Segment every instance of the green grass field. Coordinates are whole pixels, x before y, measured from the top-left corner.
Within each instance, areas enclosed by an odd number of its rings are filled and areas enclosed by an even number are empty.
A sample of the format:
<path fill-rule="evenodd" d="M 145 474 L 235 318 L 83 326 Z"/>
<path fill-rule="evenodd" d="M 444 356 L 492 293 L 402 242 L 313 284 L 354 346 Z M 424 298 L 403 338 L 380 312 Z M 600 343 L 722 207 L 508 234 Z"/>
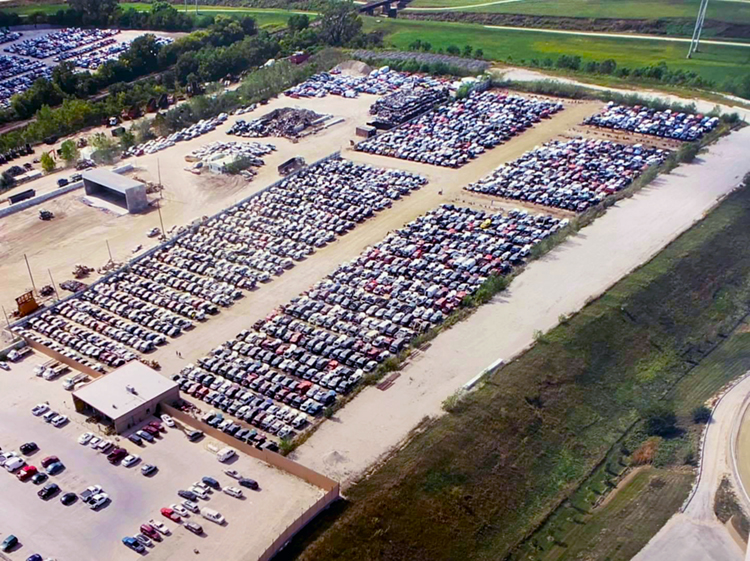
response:
<path fill-rule="evenodd" d="M 348 490 L 349 505 L 337 521 L 302 553 L 301 559 L 333 561 L 355 559 L 495 560 L 507 558 L 561 504 L 578 503 L 577 493 L 597 472 L 599 463 L 620 465 L 642 440 L 643 434 L 627 443 L 628 452 L 619 443 L 637 428 L 645 410 L 682 383 L 697 394 L 682 398 L 693 403 L 720 386 L 730 374 L 712 366 L 712 380 L 695 384 L 702 375 L 694 365 L 708 359 L 747 313 L 750 300 L 750 187 L 731 194 L 710 214 L 637 271 L 629 275 L 571 319 L 543 336 L 531 350 L 503 368 L 453 409 L 451 414 L 441 417 L 369 477 Z M 677 482 L 663 510 L 641 518 L 637 535 L 613 515 L 602 523 L 620 539 L 645 540 L 656 531 L 686 488 Z M 691 439 L 663 440 L 655 461 L 655 467 L 680 464 L 689 458 Z M 579 548 L 585 552 L 586 540 L 602 535 L 585 528 L 573 529 L 573 522 L 551 537 L 565 544 L 567 532 L 581 531 Z M 584 494 L 601 493 L 607 479 L 595 480 Z M 613 553 L 599 557 L 580 556 L 564 558 L 620 559 Z M 546 537 L 539 547 L 552 554 Z"/>
<path fill-rule="evenodd" d="M 481 48 L 487 60 L 508 61 L 522 65 L 534 59 L 542 60 L 548 57 L 555 61 L 561 54 L 579 54 L 585 61 L 613 59 L 620 65 L 632 68 L 665 62 L 673 69 L 693 70 L 704 78 L 720 83 L 731 75 L 743 75 L 750 72 L 750 48 L 730 46 L 704 45 L 701 52 L 689 60 L 685 58 L 688 46 L 686 42 L 678 42 L 624 38 L 608 38 L 519 30 L 490 29 L 480 25 L 428 21 L 375 19 L 364 17 L 366 30 L 382 30 L 385 34 L 385 42 L 395 48 L 405 50 L 417 39 L 431 43 L 433 52 L 452 44 L 461 47 L 471 45 L 474 49 Z"/>
<path fill-rule="evenodd" d="M 434 7 L 463 7 L 468 11 L 549 16 L 628 19 L 687 18 L 696 18 L 700 0 L 671 0 L 667 1 L 645 0 L 530 0 L 504 1 L 500 3 L 472 8 L 471 5 L 492 3 L 492 0 L 414 0 L 408 5 L 415 8 Z M 706 18 L 733 23 L 750 23 L 750 3 L 734 2 L 719 0 L 709 4 Z"/>

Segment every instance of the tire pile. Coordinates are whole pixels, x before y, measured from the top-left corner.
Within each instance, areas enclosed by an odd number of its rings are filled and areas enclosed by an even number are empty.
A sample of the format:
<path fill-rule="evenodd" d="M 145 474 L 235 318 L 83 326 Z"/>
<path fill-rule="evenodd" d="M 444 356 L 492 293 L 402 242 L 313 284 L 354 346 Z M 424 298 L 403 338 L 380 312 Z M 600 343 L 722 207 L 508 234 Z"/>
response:
<path fill-rule="evenodd" d="M 469 191 L 580 212 L 598 204 L 608 196 L 625 188 L 648 167 L 661 164 L 667 157 L 669 151 L 637 145 L 629 145 L 594 139 L 575 139 L 568 141 L 552 141 L 525 154 L 516 160 L 500 167 L 483 179 L 465 188 Z"/>
<path fill-rule="evenodd" d="M 468 98 L 440 107 L 398 128 L 357 144 L 356 148 L 360 151 L 440 166 L 456 168 L 461 167 L 487 150 L 501 144 L 563 108 L 560 102 L 545 101 L 489 92 L 471 94 Z"/>
<path fill-rule="evenodd" d="M 376 116 L 372 123 L 376 128 L 389 129 L 408 121 L 419 115 L 432 109 L 437 105 L 446 101 L 450 95 L 447 87 L 441 87 L 427 88 L 422 86 L 413 88 L 403 88 L 376 101 L 370 108 L 370 114 Z"/>
<path fill-rule="evenodd" d="M 641 106 L 619 106 L 610 101 L 606 108 L 601 112 L 586 119 L 583 124 L 604 128 L 619 130 L 686 141 L 694 141 L 699 139 L 718 125 L 719 121 L 718 117 L 711 117 L 698 114 L 675 112 L 669 109 L 661 111 Z"/>
<path fill-rule="evenodd" d="M 300 427 L 287 423 L 298 411 L 314 417 L 354 387 L 366 372 L 372 372 L 382 361 L 406 348 L 415 336 L 442 322 L 467 296 L 473 294 L 490 274 L 505 274 L 523 263 L 532 246 L 566 225 L 568 221 L 514 210 L 506 215 L 444 205 L 406 225 L 337 270 L 263 320 L 238 334 L 187 369 L 184 385 L 192 395 L 260 429 L 290 439 Z M 231 396 L 218 390 L 219 386 L 229 389 Z"/>
<path fill-rule="evenodd" d="M 133 351 L 146 352 L 174 337 L 243 296 L 243 290 L 251 290 L 260 282 L 268 282 L 307 256 L 350 230 L 376 212 L 390 206 L 392 202 L 427 183 L 423 177 L 407 172 L 385 169 L 338 159 L 329 159 L 288 178 L 245 202 L 230 208 L 152 254 L 134 260 L 127 271 L 119 271 L 73 299 L 42 314 L 38 322 L 35 317 L 17 331 L 61 351 L 86 364 L 98 357 L 106 356 L 105 364 L 113 366 L 136 357 Z M 113 350 L 127 348 L 127 355 Z M 95 362 L 93 368 L 102 369 L 102 365 Z"/>
<path fill-rule="evenodd" d="M 323 120 L 326 116 L 318 114 L 311 110 L 294 108 L 279 108 L 259 118 L 246 121 L 241 119 L 237 120 L 227 132 L 227 134 L 253 138 L 273 136 L 293 139 L 298 138 L 304 130 Z"/>

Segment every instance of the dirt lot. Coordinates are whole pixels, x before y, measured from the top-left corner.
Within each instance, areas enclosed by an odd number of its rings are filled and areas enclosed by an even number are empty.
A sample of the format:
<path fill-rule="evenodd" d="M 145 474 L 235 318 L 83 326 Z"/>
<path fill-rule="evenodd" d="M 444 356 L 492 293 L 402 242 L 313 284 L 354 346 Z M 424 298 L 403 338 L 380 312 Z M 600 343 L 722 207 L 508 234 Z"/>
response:
<path fill-rule="evenodd" d="M 203 526 L 205 535 L 196 536 L 160 515 L 159 509 L 180 501 L 175 492 L 210 474 L 224 486 L 234 481 L 225 475 L 208 446 L 223 447 L 209 438 L 193 445 L 177 429 L 170 429 L 155 443 L 140 447 L 128 442 L 124 447 L 143 458 L 141 463 L 129 468 L 110 465 L 102 454 L 76 443 L 78 436 L 85 431 L 96 432 L 94 425 L 83 423 L 83 417 L 73 410 L 70 394 L 63 389 L 61 380 L 50 382 L 33 376 L 33 366 L 45 361 L 44 355 L 33 355 L 0 376 L 0 389 L 5 397 L 0 414 L 0 444 L 3 450 L 16 450 L 24 442 L 35 441 L 41 449 L 26 459 L 29 464 L 39 466 L 40 460 L 49 455 L 57 455 L 67 468 L 51 478 L 65 492 L 82 492 L 88 485 L 99 484 L 111 497 L 111 503 L 96 513 L 80 501 L 66 507 L 59 502 L 60 494 L 45 502 L 34 495 L 41 488 L 30 482 L 20 482 L 1 469 L 4 508 L 0 509 L 0 539 L 13 532 L 18 538 L 21 546 L 7 555 L 14 560 L 25 559 L 34 553 L 64 561 L 103 559 L 119 560 L 138 559 L 139 555 L 123 546 L 122 537 L 135 534 L 141 524 L 152 518 L 163 521 L 173 532 L 149 551 L 148 559 L 178 561 L 197 557 L 192 550 L 199 549 L 201 559 L 254 559 L 304 510 L 322 496 L 322 491 L 250 457 L 240 456 L 230 467 L 258 481 L 261 488 L 258 492 L 247 490 L 242 501 L 216 491 L 203 503 L 223 514 L 228 522 L 221 527 L 195 514 L 189 517 Z M 52 408 L 71 417 L 71 423 L 56 429 L 30 413 L 36 403 L 48 401 Z M 143 462 L 156 464 L 160 470 L 151 477 L 143 477 L 139 468 Z"/>

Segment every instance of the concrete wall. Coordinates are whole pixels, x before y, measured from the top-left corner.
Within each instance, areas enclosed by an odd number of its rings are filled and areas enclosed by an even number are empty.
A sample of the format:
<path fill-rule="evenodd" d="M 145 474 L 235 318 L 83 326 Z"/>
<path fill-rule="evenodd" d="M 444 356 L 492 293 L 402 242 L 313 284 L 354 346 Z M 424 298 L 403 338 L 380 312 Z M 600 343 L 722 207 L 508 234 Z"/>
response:
<path fill-rule="evenodd" d="M 103 375 L 97 371 L 74 360 L 52 349 L 33 340 L 24 337 L 23 338 L 30 347 L 54 359 L 71 367 L 71 368 L 84 373 L 90 376 L 94 379 L 101 377 Z"/>
<path fill-rule="evenodd" d="M 126 195 L 126 202 L 129 213 L 139 213 L 144 211 L 148 208 L 149 202 L 146 193 L 146 189 L 144 185 L 138 187 L 134 187 L 127 190 Z"/>
<path fill-rule="evenodd" d="M 40 204 L 46 201 L 57 197 L 75 190 L 79 189 L 84 186 L 82 181 L 78 181 L 41 195 L 20 202 L 4 208 L 0 209 L 0 218 L 2 218 Z"/>

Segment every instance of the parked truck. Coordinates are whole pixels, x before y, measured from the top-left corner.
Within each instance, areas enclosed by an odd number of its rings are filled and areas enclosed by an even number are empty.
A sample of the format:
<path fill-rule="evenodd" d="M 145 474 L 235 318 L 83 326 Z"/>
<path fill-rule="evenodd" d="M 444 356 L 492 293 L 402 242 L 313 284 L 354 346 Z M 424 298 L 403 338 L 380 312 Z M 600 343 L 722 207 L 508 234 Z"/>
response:
<path fill-rule="evenodd" d="M 18 362 L 28 355 L 32 353 L 32 349 L 26 345 L 20 349 L 16 350 L 12 350 L 9 352 L 7 357 L 9 361 L 14 362 Z"/>

